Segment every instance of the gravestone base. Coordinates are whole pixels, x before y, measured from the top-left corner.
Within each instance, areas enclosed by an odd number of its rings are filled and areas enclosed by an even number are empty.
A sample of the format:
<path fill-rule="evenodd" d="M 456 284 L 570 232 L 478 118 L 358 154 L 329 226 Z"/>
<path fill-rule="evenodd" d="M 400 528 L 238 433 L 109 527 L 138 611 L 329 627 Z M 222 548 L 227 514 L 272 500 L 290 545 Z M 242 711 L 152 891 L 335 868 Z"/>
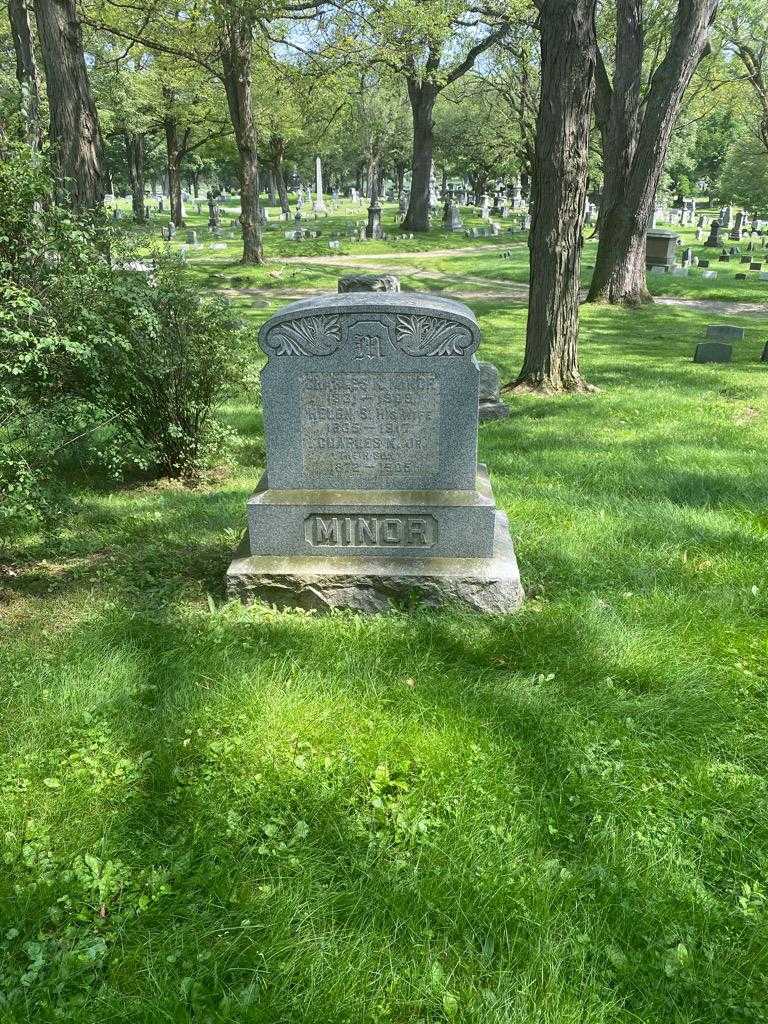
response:
<path fill-rule="evenodd" d="M 441 608 L 446 606 L 487 614 L 513 613 L 523 602 L 524 594 L 506 516 L 502 511 L 496 511 L 494 551 L 490 558 L 419 557 L 406 559 L 393 557 L 285 556 L 250 556 L 247 533 L 227 572 L 226 583 L 228 595 L 247 604 L 259 600 L 280 608 L 298 608 L 323 612 L 345 609 L 368 614 L 384 613 L 403 607 Z"/>

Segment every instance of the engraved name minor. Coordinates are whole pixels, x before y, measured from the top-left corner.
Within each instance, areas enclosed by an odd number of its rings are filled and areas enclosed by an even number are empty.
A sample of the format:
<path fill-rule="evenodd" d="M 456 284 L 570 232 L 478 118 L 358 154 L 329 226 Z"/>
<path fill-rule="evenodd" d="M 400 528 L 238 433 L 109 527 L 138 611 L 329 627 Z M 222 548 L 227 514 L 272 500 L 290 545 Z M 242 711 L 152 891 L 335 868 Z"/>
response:
<path fill-rule="evenodd" d="M 337 516 L 326 514 L 313 514 L 305 519 L 305 540 L 314 547 L 398 547 L 431 548 L 437 540 L 437 521 L 432 515 L 390 515 L 372 514 L 356 516 Z"/>

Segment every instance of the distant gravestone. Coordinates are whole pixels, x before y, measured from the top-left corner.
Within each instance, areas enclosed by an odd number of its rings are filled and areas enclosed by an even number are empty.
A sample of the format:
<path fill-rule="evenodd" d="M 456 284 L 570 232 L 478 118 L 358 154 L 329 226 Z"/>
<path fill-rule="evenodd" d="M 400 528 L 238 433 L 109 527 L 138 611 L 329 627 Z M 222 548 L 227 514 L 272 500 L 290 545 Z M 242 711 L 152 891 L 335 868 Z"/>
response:
<path fill-rule="evenodd" d="M 505 418 L 509 416 L 509 409 L 500 397 L 500 377 L 498 369 L 494 364 L 486 361 L 478 361 L 480 374 L 479 381 L 479 419 L 482 421 Z"/>
<path fill-rule="evenodd" d="M 750 262 L 750 271 L 760 271 L 762 268 L 762 262 Z"/>
<path fill-rule="evenodd" d="M 744 340 L 744 328 L 731 325 L 707 325 L 706 334 L 707 338 L 721 340 Z"/>
<path fill-rule="evenodd" d="M 458 207 L 454 201 L 452 195 L 449 194 L 444 207 L 442 226 L 443 230 L 454 232 L 465 230 L 463 224 Z"/>
<path fill-rule="evenodd" d="M 675 262 L 678 237 L 676 232 L 665 230 L 649 230 L 646 234 L 646 268 L 657 266 L 672 267 Z"/>
<path fill-rule="evenodd" d="M 357 274 L 344 276 L 338 280 L 338 293 L 363 292 L 400 292 L 400 279 L 393 275 L 374 275 Z"/>
<path fill-rule="evenodd" d="M 714 270 L 704 270 L 702 274 L 702 278 L 706 280 L 713 280 L 718 278 L 718 272 Z"/>
<path fill-rule="evenodd" d="M 475 316 L 465 305 L 427 294 L 358 293 L 319 297 L 294 303 L 277 312 L 262 328 L 259 341 L 269 360 L 261 375 L 268 469 L 248 507 L 248 535 L 227 573 L 228 593 L 247 601 L 259 598 L 278 605 L 322 610 L 349 608 L 365 612 L 385 611 L 402 602 L 433 607 L 453 603 L 482 612 L 510 612 L 524 599 L 505 515 L 497 511 L 486 469 L 477 465 L 479 370 L 474 353 L 481 339 Z"/>
<path fill-rule="evenodd" d="M 701 269 L 707 269 L 710 265 L 710 261 L 707 259 L 700 258 L 698 264 Z"/>
<path fill-rule="evenodd" d="M 694 363 L 727 363 L 731 362 L 732 354 L 732 345 L 723 342 L 713 341 L 708 341 L 697 345 L 694 356 Z"/>
<path fill-rule="evenodd" d="M 712 220 L 709 235 L 705 243 L 705 247 L 712 248 L 720 248 L 722 241 L 723 223 L 717 220 Z"/>

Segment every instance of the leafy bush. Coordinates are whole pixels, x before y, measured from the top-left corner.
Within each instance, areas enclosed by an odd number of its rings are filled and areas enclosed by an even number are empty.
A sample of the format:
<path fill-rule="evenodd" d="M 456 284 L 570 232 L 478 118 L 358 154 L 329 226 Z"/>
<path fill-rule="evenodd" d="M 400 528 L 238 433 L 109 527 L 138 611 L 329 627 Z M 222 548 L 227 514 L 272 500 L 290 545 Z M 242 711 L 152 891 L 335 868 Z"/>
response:
<path fill-rule="evenodd" d="M 223 302 L 201 298 L 187 281 L 181 263 L 158 257 L 153 274 L 128 269 L 132 255 L 125 240 L 98 215 L 78 219 L 54 203 L 46 169 L 24 145 L 2 143 L 0 162 L 0 518 L 28 517 L 42 507 L 34 492 L 64 458 L 76 451 L 81 464 L 95 466 L 117 478 L 133 470 L 151 471 L 172 476 L 192 476 L 220 452 L 227 435 L 216 421 L 215 410 L 240 377 L 244 326 Z"/>

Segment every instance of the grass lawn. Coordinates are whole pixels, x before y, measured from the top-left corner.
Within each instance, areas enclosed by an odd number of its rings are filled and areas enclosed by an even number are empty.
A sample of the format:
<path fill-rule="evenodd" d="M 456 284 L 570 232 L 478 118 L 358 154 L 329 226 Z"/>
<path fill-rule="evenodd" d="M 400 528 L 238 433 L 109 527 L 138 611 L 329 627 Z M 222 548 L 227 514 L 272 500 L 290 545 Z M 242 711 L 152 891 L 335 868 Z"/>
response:
<path fill-rule="evenodd" d="M 480 450 L 511 523 L 528 600 L 519 615 L 495 618 L 402 611 L 380 618 L 306 615 L 224 603 L 221 581 L 264 459 L 260 409 L 252 390 L 226 409 L 227 420 L 243 434 L 237 462 L 192 489 L 161 482 L 108 489 L 77 475 L 60 514 L 0 547 L 0 1022 L 288 1024 L 763 1024 L 768 1016 L 768 512 L 768 366 L 757 361 L 768 331 L 750 321 L 731 366 L 694 366 L 690 356 L 711 315 L 659 305 L 637 311 L 584 308 L 582 369 L 601 390 L 591 397 L 511 399 L 511 417 L 480 429 Z M 521 363 L 525 307 L 479 300 L 484 354 L 510 379 Z M 477 274 L 475 256 L 458 273 Z M 269 310 L 250 306 L 255 322 Z"/>

